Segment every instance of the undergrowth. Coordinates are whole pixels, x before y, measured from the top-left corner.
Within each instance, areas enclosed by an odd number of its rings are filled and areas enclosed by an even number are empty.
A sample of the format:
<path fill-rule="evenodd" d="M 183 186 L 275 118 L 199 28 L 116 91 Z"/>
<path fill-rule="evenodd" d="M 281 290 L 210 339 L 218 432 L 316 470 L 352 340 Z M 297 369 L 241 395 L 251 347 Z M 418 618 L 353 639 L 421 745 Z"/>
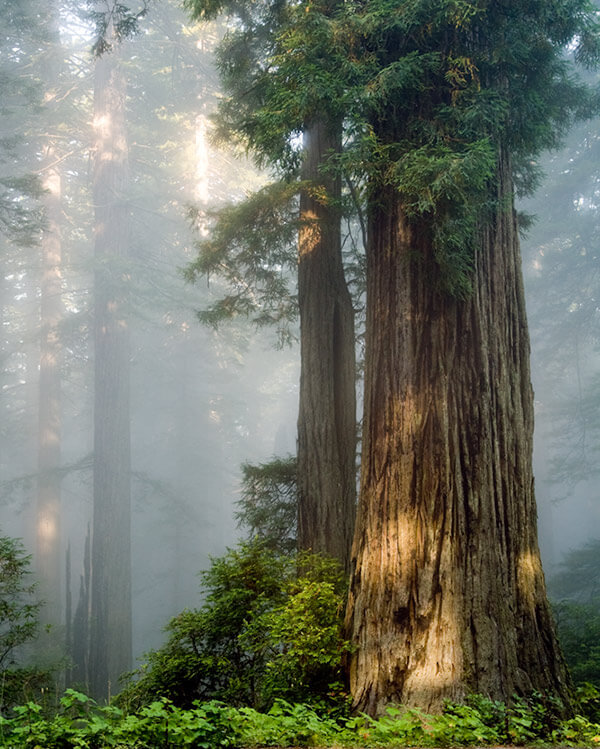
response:
<path fill-rule="evenodd" d="M 218 701 L 197 702 L 189 709 L 178 708 L 166 699 L 158 700 L 131 713 L 113 705 L 99 706 L 89 697 L 73 690 L 67 690 L 56 711 L 48 715 L 39 703 L 31 702 L 14 708 L 11 717 L 0 717 L 0 746 L 23 749 L 66 749 L 72 747 L 91 749 L 114 747 L 121 749 L 169 749 L 177 747 L 208 749 L 223 747 L 315 746 L 356 747 L 453 747 L 475 745 L 479 746 L 504 744 L 527 745 L 600 746 L 600 727 L 581 715 L 566 721 L 557 720 L 553 704 L 537 694 L 527 700 L 516 697 L 510 706 L 478 696 L 471 697 L 465 704 L 448 703 L 441 715 L 429 715 L 419 710 L 391 706 L 383 716 L 376 720 L 364 715 L 342 718 L 319 714 L 310 706 L 277 700 L 268 712 L 262 713 L 248 707 L 235 708 Z"/>

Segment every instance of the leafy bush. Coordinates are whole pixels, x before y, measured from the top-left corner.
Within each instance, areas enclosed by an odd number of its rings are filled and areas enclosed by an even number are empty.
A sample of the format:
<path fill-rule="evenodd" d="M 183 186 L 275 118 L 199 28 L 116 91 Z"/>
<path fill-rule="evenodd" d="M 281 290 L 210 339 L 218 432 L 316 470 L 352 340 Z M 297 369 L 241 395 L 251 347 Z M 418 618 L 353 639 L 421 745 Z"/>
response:
<path fill-rule="evenodd" d="M 0 720 L 0 746 L 26 748 L 65 749 L 72 746 L 87 749 L 115 746 L 148 749 L 187 747 L 192 746 L 201 749 L 229 746 L 233 741 L 234 732 L 230 714 L 232 709 L 218 703 L 197 704 L 188 710 L 179 709 L 164 699 L 145 706 L 136 713 L 126 714 L 115 706 L 100 707 L 89 697 L 73 690 L 67 690 L 56 713 L 50 718 L 45 717 L 41 706 L 33 702 L 14 708 L 15 718 Z"/>
<path fill-rule="evenodd" d="M 248 707 L 239 708 L 236 713 L 235 733 L 239 745 L 246 747 L 277 746 L 324 746 L 344 743 L 344 739 L 351 739 L 349 743 L 354 743 L 354 737 L 344 730 L 344 726 L 331 717 L 322 716 L 309 705 L 303 704 L 291 704 L 283 700 L 276 700 L 268 712 L 262 713 Z"/>
<path fill-rule="evenodd" d="M 42 708 L 33 701 L 14 709 L 14 717 L 0 719 L 0 746 L 24 749 L 50 749 L 119 747 L 123 749 L 175 749 L 179 747 L 209 748 L 286 746 L 387 747 L 414 746 L 432 747 L 481 746 L 509 743 L 519 745 L 546 742 L 589 747 L 600 745 L 600 727 L 581 716 L 560 723 L 549 733 L 549 723 L 544 717 L 549 704 L 538 696 L 507 706 L 483 697 L 473 697 L 464 705 L 448 704 L 441 715 L 430 715 L 418 710 L 390 706 L 385 715 L 376 720 L 364 715 L 342 719 L 322 715 L 311 706 L 276 700 L 268 712 L 259 712 L 249 707 L 234 708 L 217 701 L 195 703 L 188 709 L 179 708 L 166 699 L 157 700 L 130 714 L 115 706 L 100 707 L 88 697 L 72 690 L 67 690 L 55 715 L 45 718 Z"/>
<path fill-rule="evenodd" d="M 267 709 L 277 699 L 314 701 L 322 705 L 339 702 L 340 694 L 334 683 L 341 681 L 341 660 L 348 647 L 341 634 L 345 586 L 338 564 L 317 555 L 283 555 L 268 549 L 257 540 L 240 545 L 212 563 L 212 567 L 202 575 L 206 596 L 204 605 L 198 610 L 184 612 L 173 619 L 167 627 L 169 638 L 164 647 L 149 654 L 147 665 L 136 673 L 137 680 L 124 690 L 119 703 L 136 707 L 164 696 L 178 706 L 190 707 L 195 700 L 219 699 L 231 704 Z"/>
<path fill-rule="evenodd" d="M 0 712 L 4 713 L 11 706 L 35 695 L 49 683 L 49 675 L 37 668 L 27 666 L 23 661 L 23 647 L 36 636 L 38 628 L 38 616 L 41 603 L 35 599 L 35 583 L 31 582 L 30 562 L 31 557 L 25 553 L 23 546 L 19 540 L 0 535 Z"/>
<path fill-rule="evenodd" d="M 553 605 L 560 643 L 572 676 L 575 683 L 589 682 L 600 688 L 600 599 L 595 599 L 588 603 L 577 603 L 565 600 Z"/>
<path fill-rule="evenodd" d="M 577 702 L 579 710 L 582 715 L 594 723 L 600 723 L 600 692 L 592 683 L 584 682 L 577 685 Z"/>
<path fill-rule="evenodd" d="M 548 590 L 552 599 L 558 634 L 561 646 L 575 684 L 589 682 L 600 690 L 600 591 L 599 587 L 600 573 L 600 540 L 591 540 L 579 548 L 573 549 L 565 555 L 557 573 L 549 580 Z M 600 713 L 593 713 L 592 717 L 596 719 L 600 718 Z"/>
<path fill-rule="evenodd" d="M 584 716 L 577 715 L 573 718 L 564 722 L 552 733 L 551 740 L 555 743 L 565 744 L 568 746 L 582 746 L 587 747 L 596 746 L 600 746 L 600 725 L 593 723 Z"/>

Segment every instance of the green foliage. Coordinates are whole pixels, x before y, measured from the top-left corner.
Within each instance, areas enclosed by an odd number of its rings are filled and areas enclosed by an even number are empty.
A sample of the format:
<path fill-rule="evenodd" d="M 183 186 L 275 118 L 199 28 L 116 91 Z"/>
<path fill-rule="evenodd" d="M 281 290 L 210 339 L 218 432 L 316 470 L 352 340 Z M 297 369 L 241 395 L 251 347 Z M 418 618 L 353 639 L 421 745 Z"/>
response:
<path fill-rule="evenodd" d="M 345 123 L 347 148 L 339 162 L 342 172 L 370 185 L 369 201 L 377 200 L 383 185 L 396 187 L 410 219 L 431 237 L 443 284 L 454 297 L 468 294 L 479 225 L 487 221 L 489 204 L 498 196 L 494 184 L 500 151 L 508 150 L 518 191 L 525 193 L 535 188 L 538 176 L 535 158 L 544 149 L 556 147 L 572 123 L 598 110 L 598 96 L 575 76 L 573 63 L 594 67 L 600 58 L 599 23 L 594 4 L 588 0 L 575 4 L 568 0 L 531 0 L 490 4 L 481 0 L 444 0 L 433 4 L 428 0 L 367 0 L 361 3 L 313 2 L 281 2 L 253 3 L 242 0 L 188 0 L 187 5 L 195 17 L 213 16 L 218 10 L 236 19 L 221 49 L 221 74 L 228 95 L 220 107 L 221 127 L 288 179 L 296 174 L 301 157 L 297 136 L 316 116 L 332 123 Z"/>
<path fill-rule="evenodd" d="M 22 664 L 22 647 L 36 636 L 38 628 L 38 615 L 42 603 L 35 599 L 35 584 L 30 579 L 30 556 L 25 553 L 22 543 L 18 540 L 5 536 L 0 539 L 0 713 L 24 698 L 38 693 L 48 682 L 48 675 L 37 669 Z"/>
<path fill-rule="evenodd" d="M 207 309 L 200 312 L 198 316 L 201 322 L 214 326 L 240 315 L 246 316 L 258 326 L 276 325 L 281 343 L 289 343 L 293 337 L 290 326 L 297 318 L 297 304 L 291 281 L 297 261 L 295 244 L 298 228 L 297 206 L 299 187 L 297 183 L 276 182 L 254 193 L 238 204 L 227 206 L 211 216 L 215 220 L 210 237 L 197 243 L 198 258 L 185 268 L 185 279 L 192 282 L 202 277 L 217 276 L 225 282 L 229 292 Z M 198 212 L 193 208 L 189 216 L 194 221 Z"/>
<path fill-rule="evenodd" d="M 114 746 L 152 749 L 193 746 L 202 749 L 232 745 L 231 710 L 222 704 L 211 702 L 195 705 L 186 711 L 176 708 L 167 699 L 158 700 L 142 708 L 136 713 L 127 714 L 116 706 L 99 707 L 92 699 L 81 693 L 68 689 L 60 701 L 59 709 L 50 717 L 45 716 L 40 705 L 33 702 L 14 708 L 14 718 L 5 718 L 0 721 L 0 745 L 26 748 L 43 746 L 47 749 L 65 749 L 72 747 L 91 749 Z"/>
<path fill-rule="evenodd" d="M 495 198 L 496 161 L 502 147 L 510 152 L 515 177 L 524 190 L 535 185 L 534 157 L 541 149 L 556 146 L 571 121 L 589 113 L 594 95 L 574 79 L 563 54 L 564 45 L 582 34 L 596 39 L 599 29 L 592 4 L 581 4 L 576 11 L 570 3 L 520 3 L 441 2 L 434 5 L 423 0 L 399 4 L 385 0 L 371 0 L 352 13 L 349 24 L 360 48 L 363 76 L 357 81 L 355 98 L 368 125 L 356 147 L 356 156 L 366 165 L 375 195 L 391 176 L 420 232 L 429 231 L 444 285 L 455 297 L 468 293 L 479 224 L 487 222 L 489 205 Z"/>
<path fill-rule="evenodd" d="M 147 15 L 149 0 L 141 0 L 135 4 L 139 7 L 133 9 L 117 1 L 99 4 L 94 0 L 86 0 L 91 9 L 87 13 L 95 28 L 95 40 L 92 47 L 93 54 L 97 56 L 110 52 L 113 48 L 114 43 L 119 43 L 123 40 L 131 37 L 138 33 L 140 21 Z"/>
<path fill-rule="evenodd" d="M 498 743 L 501 734 L 494 727 L 487 724 L 480 713 L 474 708 L 467 705 L 448 704 L 441 715 L 432 716 L 416 708 L 408 709 L 392 706 L 388 707 L 385 714 L 376 720 L 362 716 L 349 722 L 349 726 L 356 732 L 365 746 L 388 746 L 392 745 L 415 746 L 461 746 L 475 743 L 479 744 Z"/>
<path fill-rule="evenodd" d="M 297 499 L 297 462 L 295 457 L 290 456 L 286 458 L 274 458 L 263 464 L 250 464 L 246 463 L 242 465 L 242 496 L 238 503 L 239 510 L 235 513 L 239 524 L 247 529 L 249 537 L 259 539 L 267 548 L 285 553 L 291 553 L 296 547 Z"/>
<path fill-rule="evenodd" d="M 554 610 L 560 644 L 574 681 L 578 683 L 583 682 L 590 682 L 600 688 L 600 597 L 588 603 L 583 604 L 575 603 L 564 600 L 554 605 Z"/>
<path fill-rule="evenodd" d="M 262 683 L 263 697 L 268 704 L 275 698 L 313 703 L 331 708 L 344 695 L 339 685 L 342 679 L 341 659 L 351 646 L 343 639 L 342 631 L 345 597 L 345 584 L 337 561 L 318 556 L 302 553 L 291 559 L 293 567 L 283 585 L 284 601 L 278 605 L 266 610 L 251 623 L 242 637 L 242 641 L 256 651 L 264 649 L 267 656 Z"/>
<path fill-rule="evenodd" d="M 565 554 L 556 573 L 549 579 L 548 588 L 551 598 L 556 601 L 567 600 L 583 604 L 597 603 L 600 597 L 600 540 L 592 539 L 576 549 L 572 549 Z"/>
<path fill-rule="evenodd" d="M 597 587 L 600 576 L 600 540 L 590 540 L 579 548 L 571 550 L 565 555 L 556 574 L 549 579 L 548 588 L 553 605 L 561 647 L 575 683 L 589 682 L 600 689 L 600 592 Z"/>
<path fill-rule="evenodd" d="M 418 709 L 407 709 L 400 706 L 389 706 L 384 715 L 377 719 L 361 716 L 349 719 L 346 728 L 356 735 L 363 746 L 441 746 L 495 745 L 499 744 L 522 745 L 545 741 L 554 741 L 562 729 L 569 730 L 566 723 L 558 717 L 561 707 L 552 700 L 534 693 L 528 699 L 515 697 L 509 705 L 478 695 L 469 696 L 464 704 L 447 702 L 440 715 L 430 715 Z M 587 724 L 587 733 L 593 731 L 593 724 Z M 585 730 L 577 735 L 582 742 Z"/>
<path fill-rule="evenodd" d="M 341 695 L 333 683 L 341 680 L 341 659 L 349 646 L 342 636 L 344 585 L 341 573 L 335 562 L 311 555 L 284 556 L 256 541 L 243 544 L 212 562 L 212 567 L 202 574 L 205 602 L 199 610 L 185 611 L 170 622 L 167 628 L 169 639 L 164 647 L 149 654 L 147 665 L 137 673 L 138 680 L 126 689 L 120 699 L 123 704 L 143 704 L 164 696 L 180 706 L 189 706 L 197 699 L 222 699 L 231 704 L 263 707 L 271 705 L 276 697 L 314 701 L 326 704 L 338 704 Z"/>
<path fill-rule="evenodd" d="M 28 580 L 31 557 L 25 554 L 24 548 L 18 540 L 8 537 L 0 537 L 0 668 L 4 669 L 12 658 L 15 649 L 35 636 L 37 628 L 37 617 L 41 604 L 33 599 L 36 585 Z"/>
<path fill-rule="evenodd" d="M 343 724 L 328 716 L 324 716 L 308 704 L 291 704 L 279 698 L 265 714 L 248 707 L 239 708 L 237 712 L 236 729 L 239 745 L 254 747 L 267 746 L 323 746 L 343 743 L 345 734 Z"/>
<path fill-rule="evenodd" d="M 2 92 L 2 103 L 0 107 L 0 238 L 7 238 L 17 245 L 23 247 L 37 245 L 44 222 L 44 218 L 39 201 L 43 191 L 41 178 L 34 173 L 38 167 L 35 153 L 40 143 L 30 133 L 41 128 L 38 119 L 43 93 L 43 85 L 40 79 L 40 52 L 47 40 L 47 29 L 39 12 L 39 4 L 30 0 L 22 0 L 17 3 L 0 3 L 0 24 L 3 29 L 0 57 L 0 88 Z M 8 267 L 9 257 L 4 257 L 5 267 Z"/>
<path fill-rule="evenodd" d="M 440 715 L 430 715 L 418 710 L 391 706 L 378 720 L 364 715 L 336 719 L 316 711 L 312 706 L 277 700 L 267 712 L 259 712 L 249 707 L 234 708 L 217 701 L 196 702 L 187 709 L 179 708 L 163 697 L 129 714 L 116 706 L 99 707 L 93 700 L 78 692 L 67 690 L 55 714 L 47 717 L 39 704 L 32 702 L 16 707 L 12 717 L 0 719 L 0 745 L 8 747 L 58 749 L 73 747 L 92 749 L 114 746 L 141 749 L 158 749 L 172 747 L 230 747 L 301 746 L 374 747 L 421 746 L 426 747 L 485 746 L 509 742 L 513 745 L 552 743 L 571 746 L 594 746 L 600 744 L 600 726 L 581 716 L 565 721 L 549 720 L 549 713 L 539 696 L 528 701 L 517 700 L 510 707 L 476 695 L 466 705 L 448 704 Z"/>

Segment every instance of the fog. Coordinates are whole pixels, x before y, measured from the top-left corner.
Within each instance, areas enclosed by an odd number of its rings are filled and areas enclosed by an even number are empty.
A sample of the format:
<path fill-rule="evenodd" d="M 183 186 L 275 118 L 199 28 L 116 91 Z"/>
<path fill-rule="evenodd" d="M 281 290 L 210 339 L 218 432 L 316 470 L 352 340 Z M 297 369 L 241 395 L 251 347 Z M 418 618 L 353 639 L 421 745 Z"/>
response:
<path fill-rule="evenodd" d="M 220 97 L 213 50 L 223 30 L 216 25 L 192 26 L 176 2 L 157 3 L 143 21 L 141 32 L 114 52 L 126 84 L 124 165 L 127 192 L 117 195 L 124 214 L 125 253 L 108 260 L 117 266 L 119 323 L 128 333 L 127 368 L 117 375 L 129 381 L 128 435 L 113 436 L 130 444 L 133 659 L 160 645 L 168 618 L 200 602 L 198 573 L 241 536 L 235 517 L 243 462 L 258 463 L 295 452 L 299 370 L 296 322 L 286 323 L 291 345 L 280 347 L 277 326 L 259 326 L 239 315 L 215 327 L 200 323 L 197 316 L 228 293 L 218 275 L 187 283 L 181 270 L 196 258 L 196 241 L 210 235 L 211 210 L 239 199 L 267 179 L 244 155 L 210 141 L 210 118 Z M 0 121 L 2 187 L 14 218 L 0 216 L 3 265 L 0 290 L 2 325 L 2 429 L 0 437 L 1 533 L 23 538 L 48 591 L 60 596 L 54 627 L 66 626 L 68 597 L 74 612 L 85 581 L 86 538 L 93 519 L 94 389 L 99 376 L 93 341 L 99 272 L 107 260 L 94 247 L 103 229 L 94 212 L 95 166 L 100 128 L 115 126 L 94 116 L 94 70 L 99 63 L 90 52 L 94 32 L 66 1 L 53 4 L 54 18 L 33 0 L 20 4 L 31 19 L 5 22 L 0 63 L 8 81 Z M 567 551 L 598 535 L 600 503 L 598 494 L 599 386 L 597 179 L 599 121 L 593 121 L 570 136 L 563 151 L 546 156 L 541 166 L 547 174 L 536 196 L 518 207 L 538 216 L 522 244 L 532 349 L 532 376 L 536 402 L 535 467 L 541 549 L 549 575 Z M 50 531 L 60 571 L 58 588 L 40 564 L 40 490 L 51 472 L 60 502 L 59 519 Z M 55 463 L 41 467 L 40 456 L 48 428 L 55 443 Z M 49 236 L 58 239 L 60 259 L 49 265 L 44 248 Z M 25 183 L 31 173 L 46 181 L 46 191 L 39 195 Z M 43 423 L 43 401 L 51 397 L 55 410 Z M 26 232 L 17 213 L 23 209 L 33 222 Z M 70 579 L 64 571 L 69 549 Z"/>
<path fill-rule="evenodd" d="M 200 324 L 196 314 L 220 296 L 219 279 L 201 279 L 195 286 L 184 282 L 182 270 L 195 256 L 194 243 L 207 229 L 187 219 L 190 205 L 204 211 L 242 196 L 265 180 L 246 158 L 211 146 L 206 139 L 207 121 L 217 95 L 213 52 L 219 29 L 191 27 L 175 2 L 156 9 L 140 34 L 118 50 L 119 64 L 126 67 L 127 194 L 118 197 L 127 207 L 127 253 L 118 259 L 120 280 L 127 285 L 123 322 L 129 333 L 128 371 L 119 374 L 130 382 L 133 637 L 135 658 L 161 643 L 163 627 L 171 616 L 199 602 L 198 573 L 240 535 L 234 516 L 239 493 L 240 465 L 294 452 L 298 378 L 297 347 L 277 349 L 277 333 L 237 318 L 218 331 Z M 58 181 L 59 218 L 55 225 L 47 214 L 45 229 L 34 229 L 32 240 L 3 234 L 2 320 L 3 410 L 1 448 L 1 532 L 22 538 L 35 557 L 39 521 L 39 441 L 40 397 L 54 398 L 57 412 L 50 427 L 61 448 L 58 465 L 49 467 L 60 479 L 60 568 L 70 548 L 72 606 L 78 601 L 87 531 L 92 521 L 94 426 L 94 275 L 103 259 L 94 256 L 94 239 L 102 229 L 94 225 L 93 197 L 95 137 L 93 115 L 95 59 L 91 56 L 92 29 L 69 10 L 69 3 L 56 4 L 57 17 L 43 20 L 33 2 L 28 9 L 40 27 L 8 27 L 14 57 L 5 66 L 16 80 L 9 114 L 2 117 L 3 138 L 16 140 L 2 169 L 9 176 L 52 172 Z M 42 249 L 49 234 L 60 240 L 59 283 L 49 291 L 59 306 L 51 323 L 43 318 L 45 272 Z M 55 368 L 50 375 L 60 392 L 43 390 L 40 335 L 48 324 L 56 327 Z M 65 624 L 66 581 L 61 573 L 61 622 Z M 37 195 L 17 198 L 36 209 Z M 24 58 L 32 61 L 33 73 L 21 70 Z M 56 70 L 56 80 L 44 78 L 47 69 Z M 47 163 L 44 149 L 53 151 Z"/>
<path fill-rule="evenodd" d="M 598 375 L 600 364 L 598 345 L 599 316 L 598 301 L 598 176 L 595 168 L 600 122 L 596 119 L 571 131 L 562 150 L 545 155 L 539 166 L 543 177 L 535 195 L 519 204 L 519 209 L 534 218 L 522 241 L 523 263 L 532 350 L 532 379 L 535 396 L 534 468 L 538 509 L 540 542 L 546 573 L 551 574 L 566 552 L 599 535 L 600 511 L 598 476 L 599 420 Z"/>

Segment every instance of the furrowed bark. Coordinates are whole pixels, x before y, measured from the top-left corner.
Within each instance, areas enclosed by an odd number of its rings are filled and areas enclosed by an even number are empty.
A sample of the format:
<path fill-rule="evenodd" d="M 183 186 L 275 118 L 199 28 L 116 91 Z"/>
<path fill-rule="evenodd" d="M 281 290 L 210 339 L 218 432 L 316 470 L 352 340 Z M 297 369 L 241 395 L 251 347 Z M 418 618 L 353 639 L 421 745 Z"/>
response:
<path fill-rule="evenodd" d="M 391 701 L 437 711 L 445 699 L 461 700 L 467 693 L 481 693 L 503 701 L 532 690 L 550 691 L 569 705 L 570 684 L 556 639 L 538 550 L 532 466 L 533 398 L 529 372 L 529 346 L 521 272 L 520 252 L 508 158 L 500 157 L 497 176 L 497 207 L 494 218 L 482 229 L 476 254 L 472 296 L 464 301 L 449 298 L 439 290 L 438 273 L 427 234 L 406 222 L 398 196 L 385 190 L 371 212 L 368 257 L 368 314 L 362 474 L 347 622 L 348 633 L 357 647 L 351 658 L 349 673 L 355 709 L 377 714 Z"/>
<path fill-rule="evenodd" d="M 300 201 L 300 216 L 298 286 L 301 332 L 301 368 L 298 428 L 298 482 L 299 488 L 298 547 L 335 556 L 347 570 L 354 524 L 356 494 L 355 481 L 356 421 L 355 388 L 354 312 L 343 269 L 340 230 L 340 212 L 341 186 L 339 178 L 323 171 L 328 158 L 340 150 L 340 128 L 319 120 L 306 129 L 305 136 L 305 156 L 303 178 L 306 182 Z"/>

